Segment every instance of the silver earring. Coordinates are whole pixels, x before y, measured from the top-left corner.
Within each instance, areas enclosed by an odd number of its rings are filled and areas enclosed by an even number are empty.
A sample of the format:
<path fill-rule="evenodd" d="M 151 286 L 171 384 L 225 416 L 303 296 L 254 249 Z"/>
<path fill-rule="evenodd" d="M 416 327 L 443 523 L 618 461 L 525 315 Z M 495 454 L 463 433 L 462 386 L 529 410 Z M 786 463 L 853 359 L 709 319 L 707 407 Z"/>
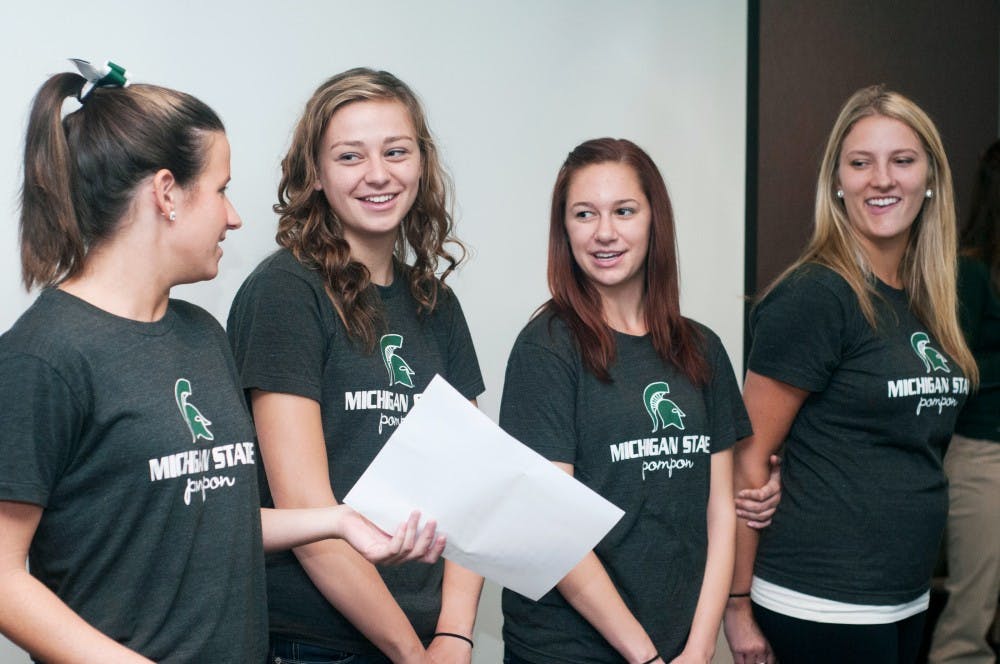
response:
<path fill-rule="evenodd" d="M 176 212 L 173 210 L 171 210 L 167 218 L 171 221 L 175 221 L 176 219 Z"/>
<path fill-rule="evenodd" d="M 925 198 L 929 199 L 933 198 L 934 194 L 933 190 L 929 188 L 925 191 Z"/>
<path fill-rule="evenodd" d="M 836 194 L 837 198 L 842 199 L 843 199 L 844 195 L 844 191 L 841 189 L 837 189 Z"/>

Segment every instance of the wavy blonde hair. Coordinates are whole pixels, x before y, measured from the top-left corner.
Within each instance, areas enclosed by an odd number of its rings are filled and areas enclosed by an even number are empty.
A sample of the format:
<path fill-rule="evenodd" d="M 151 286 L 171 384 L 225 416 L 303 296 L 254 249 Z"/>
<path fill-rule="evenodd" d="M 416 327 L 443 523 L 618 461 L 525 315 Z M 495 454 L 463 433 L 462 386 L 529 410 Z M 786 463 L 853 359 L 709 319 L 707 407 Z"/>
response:
<path fill-rule="evenodd" d="M 452 184 L 441 163 L 420 102 L 408 86 L 390 73 L 366 68 L 355 68 L 333 76 L 318 87 L 309 100 L 293 134 L 291 145 L 282 163 L 282 176 L 274 210 L 280 216 L 276 242 L 291 251 L 300 262 L 320 272 L 335 307 L 350 335 L 370 352 L 375 348 L 377 331 L 382 324 L 381 306 L 367 268 L 353 257 L 341 223 L 322 192 L 313 187 L 319 179 L 319 160 L 323 134 L 332 116 L 343 106 L 353 102 L 375 100 L 399 101 L 407 110 L 414 127 L 421 158 L 421 174 L 416 199 L 400 223 L 394 254 L 395 261 L 402 266 L 411 258 L 407 271 L 410 288 L 421 312 L 433 311 L 445 279 L 464 258 L 465 248 L 453 235 Z M 458 247 L 457 256 L 445 249 L 446 243 Z M 441 274 L 437 275 L 439 259 L 448 265 Z"/>
<path fill-rule="evenodd" d="M 956 273 L 957 269 L 956 216 L 951 172 L 939 133 L 929 116 L 907 97 L 878 85 L 860 89 L 849 98 L 841 110 L 829 137 L 819 172 L 815 204 L 815 225 L 812 237 L 800 257 L 767 288 L 765 294 L 797 268 L 807 263 L 821 264 L 835 271 L 846 280 L 857 297 L 864 316 L 873 327 L 877 327 L 874 298 L 878 297 L 871 265 L 850 223 L 842 201 L 836 196 L 839 159 L 844 139 L 858 121 L 866 117 L 881 116 L 898 120 L 913 130 L 920 139 L 929 160 L 927 186 L 933 193 L 933 197 L 925 201 L 913 224 L 899 270 L 913 313 L 930 331 L 974 385 L 978 383 L 978 369 L 964 339 L 957 317 Z"/>

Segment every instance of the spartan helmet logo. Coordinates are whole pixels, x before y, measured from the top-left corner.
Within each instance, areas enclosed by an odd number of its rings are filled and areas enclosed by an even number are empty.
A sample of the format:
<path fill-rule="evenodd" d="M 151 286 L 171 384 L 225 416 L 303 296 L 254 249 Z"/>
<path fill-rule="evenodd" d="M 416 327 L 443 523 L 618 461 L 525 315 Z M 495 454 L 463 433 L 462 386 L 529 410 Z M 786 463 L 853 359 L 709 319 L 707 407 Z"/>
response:
<path fill-rule="evenodd" d="M 684 431 L 683 419 L 685 415 L 681 409 L 671 400 L 666 398 L 670 388 L 666 382 L 652 382 L 644 390 L 644 402 L 646 409 L 652 420 L 654 433 L 660 428 L 665 429 L 672 426 Z"/>
<path fill-rule="evenodd" d="M 181 378 L 175 382 L 175 400 L 192 436 L 192 443 L 197 442 L 198 437 L 209 441 L 214 440 L 214 436 L 209 429 L 211 422 L 192 404 L 188 402 L 188 398 L 192 393 L 191 383 L 187 379 Z"/>
<path fill-rule="evenodd" d="M 916 332 L 911 335 L 910 340 L 911 345 L 914 351 L 923 362 L 928 373 L 939 370 L 949 373 L 948 361 L 942 353 L 930 345 L 929 336 L 924 332 Z"/>
<path fill-rule="evenodd" d="M 397 350 L 403 345 L 403 337 L 398 334 L 385 334 L 380 340 L 383 361 L 389 374 L 389 386 L 400 384 L 413 389 L 414 385 L 412 379 L 414 372 L 402 357 L 395 354 Z"/>

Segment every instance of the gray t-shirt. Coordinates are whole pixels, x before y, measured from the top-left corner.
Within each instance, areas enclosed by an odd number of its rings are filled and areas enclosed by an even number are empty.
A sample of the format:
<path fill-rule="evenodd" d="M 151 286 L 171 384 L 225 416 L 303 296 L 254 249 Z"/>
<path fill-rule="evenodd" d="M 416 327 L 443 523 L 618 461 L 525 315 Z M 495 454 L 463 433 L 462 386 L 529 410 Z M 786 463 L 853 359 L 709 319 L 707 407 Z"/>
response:
<path fill-rule="evenodd" d="M 387 326 L 374 353 L 368 355 L 350 340 L 325 290 L 321 275 L 299 263 L 287 250 L 280 250 L 265 260 L 246 280 L 234 300 L 227 326 L 244 388 L 293 394 L 320 402 L 331 484 L 337 499 L 343 498 L 377 454 L 433 376 L 439 373 L 467 398 L 474 398 L 485 389 L 468 328 L 456 297 L 447 289 L 440 290 L 437 308 L 429 315 L 419 315 L 403 268 L 398 268 L 392 286 L 377 288 Z M 275 634 L 354 653 L 372 653 L 378 650 L 317 591 L 291 551 L 267 557 L 267 573 L 270 631 Z M 378 569 L 386 584 L 422 639 L 430 640 L 439 614 L 443 562 L 432 565 L 413 563 Z M 271 505 L 266 479 L 262 478 L 262 497 Z"/>
<path fill-rule="evenodd" d="M 95 628 L 156 662 L 262 661 L 267 648 L 263 561 L 254 435 L 222 328 L 208 313 L 188 303 L 171 300 L 162 320 L 147 324 L 117 317 L 59 290 L 47 290 L 0 340 L 0 394 L 5 405 L 0 411 L 0 500 L 28 502 L 45 508 L 29 551 L 30 572 Z"/>
<path fill-rule="evenodd" d="M 829 268 L 809 264 L 787 277 L 755 309 L 752 316 L 753 343 L 748 365 L 752 371 L 811 392 L 795 417 L 784 446 L 782 501 L 770 527 L 762 533 L 755 571 L 760 578 L 797 591 L 835 601 L 873 605 L 893 605 L 914 600 L 928 588 L 948 510 L 947 482 L 940 461 L 969 387 L 959 368 L 909 309 L 907 294 L 877 282 L 877 332 L 864 319 L 857 299 L 845 280 Z"/>
<path fill-rule="evenodd" d="M 648 336 L 638 337 L 614 333 L 618 357 L 610 369 L 612 383 L 602 382 L 584 368 L 579 349 L 562 321 L 545 312 L 530 322 L 517 338 L 508 363 L 500 416 L 503 429 L 550 460 L 574 464 L 574 477 L 624 510 L 625 516 L 594 549 L 622 597 L 667 661 L 684 648 L 703 579 L 707 549 L 707 509 L 710 481 L 710 454 L 727 449 L 751 430 L 730 361 L 717 335 L 700 325 L 711 378 L 700 388 L 657 355 Z M 507 589 L 503 592 L 504 644 L 519 657 L 537 664 L 562 663 L 593 664 L 622 661 L 612 646 L 554 590 L 535 603 Z"/>

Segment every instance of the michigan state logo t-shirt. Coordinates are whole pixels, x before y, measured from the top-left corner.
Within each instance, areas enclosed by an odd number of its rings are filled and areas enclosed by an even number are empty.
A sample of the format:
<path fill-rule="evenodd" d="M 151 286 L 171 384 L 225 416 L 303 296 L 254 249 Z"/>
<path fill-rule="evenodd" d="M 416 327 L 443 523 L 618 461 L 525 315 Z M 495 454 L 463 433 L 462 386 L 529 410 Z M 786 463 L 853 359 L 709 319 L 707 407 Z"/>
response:
<path fill-rule="evenodd" d="M 942 467 L 942 454 L 969 389 L 968 381 L 911 311 L 906 293 L 877 281 L 874 299 L 878 324 L 874 330 L 864 317 L 856 297 L 844 279 L 826 267 L 809 264 L 786 277 L 753 311 L 752 322 L 753 343 L 748 365 L 750 370 L 811 392 L 793 422 L 784 446 L 782 502 L 771 525 L 762 534 L 754 573 L 767 581 L 804 593 L 841 602 L 878 605 L 902 604 L 927 591 L 947 513 L 947 484 Z"/>

